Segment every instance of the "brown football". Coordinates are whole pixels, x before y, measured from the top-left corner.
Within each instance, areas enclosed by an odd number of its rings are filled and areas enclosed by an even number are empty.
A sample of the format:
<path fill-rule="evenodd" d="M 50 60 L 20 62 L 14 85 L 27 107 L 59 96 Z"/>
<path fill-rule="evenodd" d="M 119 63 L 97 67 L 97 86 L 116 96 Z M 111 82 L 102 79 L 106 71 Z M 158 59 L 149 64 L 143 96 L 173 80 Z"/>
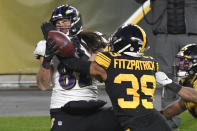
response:
<path fill-rule="evenodd" d="M 48 32 L 48 36 L 51 40 L 55 41 L 55 45 L 60 47 L 58 49 L 62 56 L 66 57 L 70 57 L 74 56 L 75 52 L 75 48 L 71 41 L 69 37 L 63 33 L 59 31 L 50 31 Z"/>

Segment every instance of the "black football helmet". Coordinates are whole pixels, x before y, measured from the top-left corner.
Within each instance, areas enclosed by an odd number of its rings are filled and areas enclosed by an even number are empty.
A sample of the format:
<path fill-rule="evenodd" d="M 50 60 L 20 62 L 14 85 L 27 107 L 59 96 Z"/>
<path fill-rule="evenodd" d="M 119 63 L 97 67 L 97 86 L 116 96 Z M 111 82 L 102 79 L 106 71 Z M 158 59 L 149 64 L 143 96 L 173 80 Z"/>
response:
<path fill-rule="evenodd" d="M 66 4 L 67 5 L 63 5 L 59 6 L 54 10 L 50 19 L 50 23 L 51 21 L 55 26 L 55 24 L 57 21 L 57 20 L 65 18 L 65 19 L 69 19 L 71 22 L 71 26 L 69 30 L 69 34 L 67 35 L 73 36 L 79 34 L 82 30 L 82 19 L 80 14 L 77 9 L 71 6 Z"/>
<path fill-rule="evenodd" d="M 127 54 L 127 55 L 132 53 L 143 54 L 145 48 L 147 43 L 147 40 L 146 35 L 144 31 L 141 27 L 137 25 L 127 24 L 128 25 L 124 25 L 118 28 L 116 32 L 111 36 L 109 41 L 111 49 L 109 50 L 113 52 Z"/>
<path fill-rule="evenodd" d="M 177 77 L 181 77 L 183 78 L 188 76 L 192 76 L 196 74 L 197 72 L 197 44 L 189 44 L 185 46 L 178 52 L 178 54 L 176 56 L 175 61 L 175 65 L 176 73 Z"/>

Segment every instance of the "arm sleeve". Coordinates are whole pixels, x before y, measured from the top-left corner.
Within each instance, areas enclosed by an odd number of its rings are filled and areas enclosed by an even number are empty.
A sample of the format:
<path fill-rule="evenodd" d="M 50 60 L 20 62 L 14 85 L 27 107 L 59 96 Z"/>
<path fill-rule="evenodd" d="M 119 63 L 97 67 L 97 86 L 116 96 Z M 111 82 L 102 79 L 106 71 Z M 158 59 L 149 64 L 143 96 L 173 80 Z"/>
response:
<path fill-rule="evenodd" d="M 62 64 L 68 68 L 76 72 L 78 72 L 86 75 L 90 75 L 90 66 L 91 62 L 89 61 L 85 61 L 78 58 L 73 57 L 71 58 L 66 58 L 58 57 Z"/>
<path fill-rule="evenodd" d="M 111 58 L 110 58 L 108 53 L 106 52 L 101 52 L 97 53 L 97 55 L 95 57 L 95 62 L 99 65 L 106 69 L 108 69 L 111 63 Z"/>

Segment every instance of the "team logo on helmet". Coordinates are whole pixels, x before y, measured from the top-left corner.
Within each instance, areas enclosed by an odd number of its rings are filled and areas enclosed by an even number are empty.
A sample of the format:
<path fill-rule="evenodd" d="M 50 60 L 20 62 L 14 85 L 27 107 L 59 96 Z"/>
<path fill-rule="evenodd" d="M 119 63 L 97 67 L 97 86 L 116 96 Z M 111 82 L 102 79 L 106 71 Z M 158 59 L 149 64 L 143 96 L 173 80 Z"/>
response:
<path fill-rule="evenodd" d="M 147 43 L 146 36 L 145 32 L 144 31 L 141 27 L 137 25 L 127 24 L 128 25 L 124 25 L 119 28 L 118 29 L 110 38 L 110 42 L 111 50 L 112 52 L 123 53 L 129 55 L 127 54 L 136 53 L 141 54 L 143 53 Z"/>

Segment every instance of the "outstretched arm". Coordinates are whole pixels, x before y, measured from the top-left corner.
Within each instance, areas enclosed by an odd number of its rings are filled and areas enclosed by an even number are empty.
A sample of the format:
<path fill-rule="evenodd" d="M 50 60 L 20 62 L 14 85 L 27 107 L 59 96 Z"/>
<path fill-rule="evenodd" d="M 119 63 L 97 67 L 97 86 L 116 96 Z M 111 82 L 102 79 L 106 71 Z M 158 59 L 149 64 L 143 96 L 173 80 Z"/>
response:
<path fill-rule="evenodd" d="M 179 114 L 186 110 L 186 107 L 184 105 L 184 101 L 181 99 L 180 99 L 176 101 L 172 103 L 172 104 L 168 106 L 162 111 L 161 112 L 167 119 Z"/>
<path fill-rule="evenodd" d="M 182 99 L 192 102 L 197 103 L 197 90 L 193 88 L 184 87 L 174 82 L 170 79 L 167 76 L 164 72 L 157 72 L 156 75 L 156 79 L 157 83 L 158 83 L 162 85 L 166 88 L 168 88 L 179 95 L 179 97 L 180 95 Z"/>
<path fill-rule="evenodd" d="M 60 61 L 68 68 L 76 72 L 78 72 L 86 75 L 90 75 L 94 77 L 98 80 L 101 81 L 105 81 L 107 77 L 107 74 L 105 70 L 94 61 L 90 62 L 91 61 L 85 61 L 78 58 L 73 57 L 71 58 L 65 58 L 59 57 Z"/>
<path fill-rule="evenodd" d="M 107 78 L 107 74 L 105 70 L 99 65 L 94 61 L 92 62 L 91 63 L 90 68 L 90 72 L 91 76 L 94 76 L 97 80 L 101 81 L 105 81 Z"/>
<path fill-rule="evenodd" d="M 197 90 L 193 88 L 186 87 L 182 87 L 180 91 L 178 93 L 179 97 L 180 96 L 185 100 L 193 102 L 197 104 Z"/>
<path fill-rule="evenodd" d="M 43 61 L 44 57 L 42 55 L 40 58 L 40 68 L 37 74 L 36 80 L 37 78 L 37 84 L 38 88 L 39 88 L 44 91 L 50 88 L 51 76 L 51 70 L 49 69 L 44 68 L 43 65 Z"/>

